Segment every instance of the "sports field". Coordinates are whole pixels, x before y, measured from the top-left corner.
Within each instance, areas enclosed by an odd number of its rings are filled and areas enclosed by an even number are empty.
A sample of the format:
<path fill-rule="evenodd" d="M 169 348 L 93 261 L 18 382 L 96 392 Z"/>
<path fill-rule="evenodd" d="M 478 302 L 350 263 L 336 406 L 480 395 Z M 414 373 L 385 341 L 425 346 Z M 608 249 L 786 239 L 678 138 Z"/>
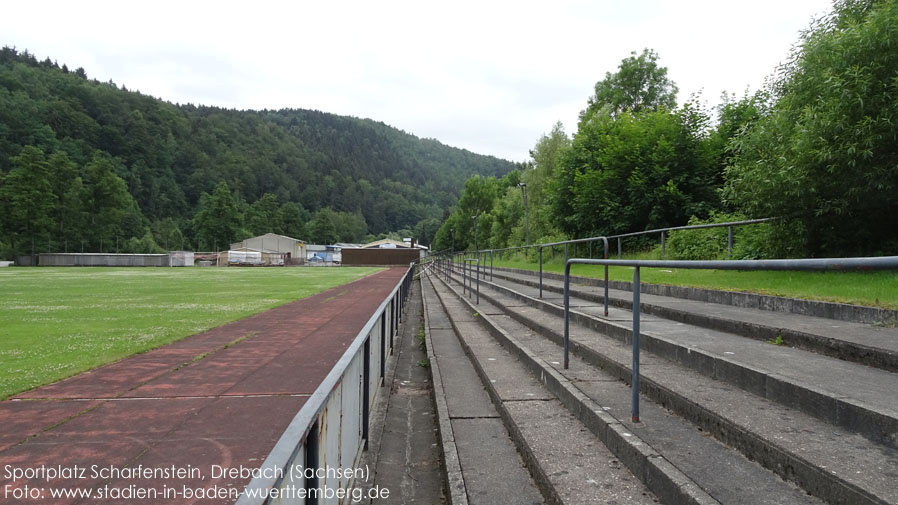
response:
<path fill-rule="evenodd" d="M 0 401 L 10 396 L 137 353 L 143 352 L 232 321 L 314 294 L 377 272 L 377 268 L 66 268 L 0 268 Z"/>

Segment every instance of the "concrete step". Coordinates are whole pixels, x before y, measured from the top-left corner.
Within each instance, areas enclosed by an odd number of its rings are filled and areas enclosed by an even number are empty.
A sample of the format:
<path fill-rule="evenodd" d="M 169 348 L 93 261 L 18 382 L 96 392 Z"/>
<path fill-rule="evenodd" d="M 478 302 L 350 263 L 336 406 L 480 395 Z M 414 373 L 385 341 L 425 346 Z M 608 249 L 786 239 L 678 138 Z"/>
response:
<path fill-rule="evenodd" d="M 470 305 L 468 310 L 477 310 L 479 323 L 518 360 L 519 365 L 538 373 L 547 388 L 607 446 L 666 503 L 747 503 L 776 504 L 783 503 L 818 504 L 822 502 L 783 480 L 742 455 L 698 430 L 687 421 L 652 403 L 646 402 L 645 409 L 652 422 L 633 423 L 619 406 L 628 402 L 630 392 L 626 385 L 614 377 L 583 363 L 576 357 L 578 371 L 561 369 L 556 352 L 546 353 L 545 347 L 552 344 L 505 314 L 503 309 L 482 299 L 479 305 Z M 440 293 L 451 291 L 446 286 Z"/>
<path fill-rule="evenodd" d="M 473 408 L 481 412 L 488 409 L 473 406 L 482 402 L 482 397 L 470 394 L 446 379 L 448 369 L 464 373 L 467 380 L 474 380 L 484 385 L 503 424 L 503 430 L 507 429 L 548 502 L 560 504 L 614 503 L 627 504 L 654 504 L 658 500 L 633 476 L 631 472 L 594 437 L 588 429 L 561 405 L 551 392 L 507 351 L 500 346 L 479 323 L 473 312 L 461 301 L 453 297 L 441 285 L 434 288 L 424 281 L 426 310 L 431 317 L 431 346 L 434 350 L 433 369 L 442 376 L 450 413 L 453 396 L 463 403 L 454 409 L 461 413 Z M 508 467 L 484 457 L 476 467 L 461 468 L 466 487 L 471 471 L 476 475 L 482 472 L 503 475 Z M 467 436 L 473 441 L 492 432 L 479 425 L 463 426 L 465 433 L 459 433 L 460 419 L 454 418 L 452 424 L 457 447 L 459 438 Z M 507 490 L 501 495 L 502 503 L 525 503 L 518 490 Z M 465 418 L 469 424 L 474 420 Z"/>
<path fill-rule="evenodd" d="M 462 348 L 447 317 L 428 282 L 422 279 L 425 321 L 425 339 L 433 386 L 448 493 L 448 502 L 452 505 L 498 505 L 508 503 L 508 497 L 515 497 L 514 502 L 526 505 L 545 503 L 543 496 L 527 469 L 488 394 Z"/>
<path fill-rule="evenodd" d="M 889 325 L 860 323 L 786 312 L 693 300 L 678 297 L 640 293 L 640 310 L 644 313 L 692 325 L 726 332 L 763 341 L 781 340 L 783 344 L 893 372 L 898 372 L 898 329 Z M 598 303 L 604 303 L 604 280 L 581 278 L 572 279 L 571 290 L 572 296 Z M 505 280 L 535 288 L 539 286 L 538 273 L 493 269 L 493 280 Z M 609 305 L 632 311 L 632 290 L 609 289 Z M 543 276 L 543 295 L 563 294 L 563 279 L 556 274 Z"/>
<path fill-rule="evenodd" d="M 678 347 L 677 338 L 688 338 L 696 329 L 676 329 L 686 325 L 666 322 L 679 333 L 675 338 L 658 337 L 668 345 L 653 345 L 658 350 L 678 349 L 669 360 L 656 353 L 643 353 L 641 391 L 648 397 L 671 409 L 674 414 L 690 421 L 705 433 L 710 434 L 807 491 L 832 503 L 898 503 L 898 491 L 893 484 L 898 474 L 898 453 L 892 445 L 874 442 L 853 432 L 806 414 L 792 404 L 796 398 L 790 388 L 776 386 L 791 378 L 771 374 L 761 369 L 748 369 L 727 355 L 728 366 L 747 370 L 744 377 L 760 376 L 767 382 L 769 399 L 742 388 L 736 372 L 725 377 L 738 388 L 704 374 L 723 376 L 727 366 L 683 366 L 691 361 L 682 357 L 706 352 L 691 344 Z M 581 313 L 581 320 L 600 329 L 618 331 L 617 338 L 611 338 L 590 327 L 572 325 L 572 347 L 575 357 L 568 371 L 561 370 L 561 320 L 557 317 L 558 307 L 488 283 L 481 282 L 481 306 L 491 302 L 500 316 L 492 317 L 506 332 L 526 341 L 550 366 L 566 376 L 584 394 L 593 396 L 599 404 L 614 410 L 629 409 L 622 402 L 608 404 L 604 381 L 591 378 L 596 368 L 624 381 L 629 381 L 631 354 L 628 338 L 621 338 L 628 328 L 619 321 L 601 320 Z M 734 356 L 745 357 L 765 348 L 780 352 L 789 351 L 887 375 L 892 374 L 834 360 L 798 350 L 791 350 L 739 338 L 757 348 L 740 349 Z M 878 401 L 894 405 L 895 389 L 868 396 Z M 852 398 L 835 398 L 822 391 L 820 397 L 857 402 Z M 625 319 L 618 309 L 609 318 Z"/>
<path fill-rule="evenodd" d="M 769 399 L 778 401 L 848 430 L 858 432 L 876 442 L 898 449 L 898 404 L 895 393 L 898 389 L 898 374 L 839 360 L 798 349 L 743 338 L 731 333 L 694 326 L 653 316 L 642 317 L 640 337 L 644 349 Z M 632 312 L 613 308 L 605 318 L 602 308 L 592 301 L 571 297 L 571 324 L 585 326 L 629 343 L 632 331 Z M 563 299 L 559 296 L 545 296 L 539 300 L 537 290 L 530 286 L 497 280 L 493 284 L 481 280 L 481 289 L 492 287 L 536 309 L 558 316 L 563 315 Z M 559 322 L 552 330 L 561 331 L 563 322 Z M 577 342 L 577 337 L 572 337 L 572 346 Z"/>

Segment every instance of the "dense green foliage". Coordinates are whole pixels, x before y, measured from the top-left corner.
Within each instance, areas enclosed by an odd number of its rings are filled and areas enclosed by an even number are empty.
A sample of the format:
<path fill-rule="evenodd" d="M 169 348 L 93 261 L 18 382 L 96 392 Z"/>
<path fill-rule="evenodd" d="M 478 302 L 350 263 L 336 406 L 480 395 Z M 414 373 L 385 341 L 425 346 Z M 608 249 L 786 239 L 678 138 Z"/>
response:
<path fill-rule="evenodd" d="M 596 91 L 581 114 L 577 133 L 570 140 L 559 124 L 539 140 L 531 152 L 532 162 L 522 166 L 520 175 L 509 174 L 506 182 L 496 181 L 489 192 L 483 189 L 485 182 L 469 180 L 456 210 L 437 234 L 435 245 L 439 249 L 452 247 L 451 230 L 456 232 L 455 249 L 474 247 L 471 216 L 478 215 L 478 245 L 500 248 L 525 244 L 526 218 L 522 193 L 516 183 L 517 177 L 527 185 L 531 244 L 568 238 L 615 234 L 683 224 L 692 216 L 707 216 L 721 205 L 717 190 L 722 185 L 726 143 L 741 127 L 739 122 L 753 117 L 741 102 L 729 103 L 719 111 L 719 127 L 712 128 L 709 113 L 692 104 L 679 109 L 669 109 L 675 99 L 676 85 L 666 78 L 666 68 L 658 66 L 655 52 L 647 50 L 623 61 L 618 71 L 596 84 Z"/>
<path fill-rule="evenodd" d="M 715 152 L 707 134 L 707 117 L 689 106 L 677 111 L 663 109 L 639 112 L 624 111 L 616 118 L 601 112 L 587 115 L 581 122 L 571 148 L 564 153 L 558 173 L 558 193 L 553 202 L 560 230 L 571 236 L 609 235 L 682 224 L 692 215 L 705 215 L 720 203 L 715 190 L 722 171 L 719 152 Z"/>
<path fill-rule="evenodd" d="M 773 90 L 778 99 L 733 143 L 734 158 L 727 174 L 728 183 L 724 194 L 726 203 L 752 217 L 775 215 L 791 218 L 789 224 L 779 227 L 774 239 L 781 246 L 778 254 L 831 256 L 894 253 L 898 247 L 898 200 L 895 196 L 898 189 L 898 15 L 898 0 L 838 0 L 831 14 L 810 26 L 777 80 Z"/>
<path fill-rule="evenodd" d="M 677 230 L 670 232 L 666 244 L 666 259 L 695 260 L 721 260 L 730 258 L 728 243 L 728 229 L 724 227 L 686 230 Z M 776 223 L 767 222 L 743 226 L 733 227 L 733 242 L 732 259 L 754 259 L 769 258 L 774 255 L 776 248 L 771 237 L 776 227 Z M 691 218 L 687 224 L 694 225 L 731 222 L 745 220 L 745 215 L 712 212 L 708 219 Z"/>
<path fill-rule="evenodd" d="M 558 128 L 539 141 L 519 176 L 531 189 L 530 218 L 538 232 L 531 236 L 531 243 L 627 233 L 671 226 L 777 216 L 777 221 L 736 230 L 734 258 L 896 254 L 898 244 L 898 112 L 898 0 L 837 0 L 832 13 L 812 24 L 767 88 L 739 99 L 727 94 L 713 115 L 692 101 L 675 109 L 676 85 L 667 78 L 667 69 L 659 65 L 657 54 L 647 49 L 622 61 L 617 71 L 597 83 L 571 140 Z M 470 212 L 478 213 L 479 246 L 499 248 L 525 244 L 523 202 L 515 187 L 497 182 L 486 192 L 479 184 L 466 185 L 461 201 L 480 201 L 476 207 L 460 205 L 436 235 L 440 248 L 450 247 L 449 231 L 454 228 L 456 249 L 473 247 Z M 725 229 L 676 232 L 669 237 L 671 257 L 685 259 L 728 257 Z"/>
<path fill-rule="evenodd" d="M 83 69 L 72 71 L 47 59 L 39 62 L 30 54 L 5 47 L 0 52 L 0 192 L 3 218 L 0 224 L 0 256 L 31 251 L 60 250 L 123 250 L 122 244 L 209 249 L 243 237 L 268 232 L 282 233 L 313 241 L 337 240 L 355 241 L 392 232 L 410 236 L 417 231 L 435 234 L 435 223 L 455 203 L 465 179 L 474 174 L 501 176 L 514 168 L 510 162 L 449 147 L 434 140 L 418 138 L 378 122 L 306 110 L 246 111 L 172 104 L 113 84 L 88 79 Z M 312 228 L 315 219 L 330 221 Z"/>

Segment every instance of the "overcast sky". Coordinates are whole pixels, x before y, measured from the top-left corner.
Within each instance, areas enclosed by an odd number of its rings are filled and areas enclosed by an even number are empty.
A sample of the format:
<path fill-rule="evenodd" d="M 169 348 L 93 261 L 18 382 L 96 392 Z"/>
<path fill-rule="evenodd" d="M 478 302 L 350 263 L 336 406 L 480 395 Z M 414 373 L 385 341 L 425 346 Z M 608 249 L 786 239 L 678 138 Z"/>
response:
<path fill-rule="evenodd" d="M 830 11 L 831 0 L 677 1 L 648 0 L 584 1 L 566 0 L 520 1 L 360 1 L 224 2 L 177 1 L 52 2 L 36 1 L 3 1 L 0 19 L 0 43 L 85 70 L 90 78 L 114 82 L 169 101 L 245 109 L 304 108 L 379 120 L 418 136 L 515 161 L 524 161 L 540 136 L 561 120 L 568 134 L 575 133 L 577 117 L 596 83 L 632 52 L 652 47 L 679 87 L 681 104 L 697 91 L 713 107 L 724 90 L 741 96 L 745 89 L 757 90 L 786 56 L 812 18 Z"/>

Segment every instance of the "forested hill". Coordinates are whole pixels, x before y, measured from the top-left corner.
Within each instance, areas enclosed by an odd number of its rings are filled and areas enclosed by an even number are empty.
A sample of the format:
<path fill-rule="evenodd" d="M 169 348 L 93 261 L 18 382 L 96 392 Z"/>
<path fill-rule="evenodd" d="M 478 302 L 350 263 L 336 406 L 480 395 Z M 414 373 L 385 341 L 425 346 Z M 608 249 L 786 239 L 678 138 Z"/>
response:
<path fill-rule="evenodd" d="M 313 241 L 362 240 L 368 235 L 431 228 L 457 200 L 465 180 L 473 174 L 502 175 L 516 168 L 510 162 L 447 146 L 435 140 L 419 138 L 379 122 L 307 110 L 245 111 L 169 103 L 114 84 L 89 79 L 84 69 L 73 70 L 7 47 L 0 50 L 0 195 L 9 197 L 1 201 L 6 247 L 21 252 L 30 238 L 95 242 L 146 236 L 149 230 L 160 245 L 174 234 L 194 247 L 212 246 L 196 243 L 202 239 L 226 241 L 269 231 L 298 234 Z M 210 206 L 222 182 L 227 183 L 237 222 L 208 224 L 198 219 L 205 201 Z M 105 176 L 105 186 L 116 187 L 115 178 L 122 179 L 129 195 L 106 195 L 116 202 L 119 223 L 95 223 L 104 214 L 89 193 L 99 191 Z M 46 174 L 55 198 L 44 202 L 28 201 L 14 186 Z M 224 232 L 203 229 L 223 224 Z M 80 213 L 84 219 L 62 219 Z"/>

